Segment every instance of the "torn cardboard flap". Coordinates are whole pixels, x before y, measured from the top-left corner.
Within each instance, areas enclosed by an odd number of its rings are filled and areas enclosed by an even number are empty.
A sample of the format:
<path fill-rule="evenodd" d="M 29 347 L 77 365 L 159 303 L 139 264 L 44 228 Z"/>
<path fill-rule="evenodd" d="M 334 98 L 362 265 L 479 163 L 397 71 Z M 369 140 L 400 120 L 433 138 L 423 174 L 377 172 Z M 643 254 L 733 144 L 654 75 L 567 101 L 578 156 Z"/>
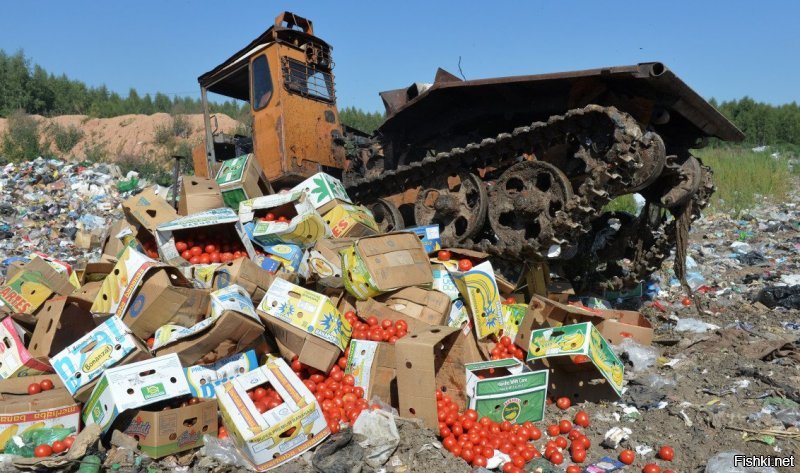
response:
<path fill-rule="evenodd" d="M 190 394 L 190 390 L 177 355 L 171 354 L 105 370 L 104 374 L 95 387 L 84 407 L 82 417 L 85 424 L 98 424 L 103 432 L 107 432 L 117 417 L 125 411 Z"/>
<path fill-rule="evenodd" d="M 432 326 L 414 332 L 396 342 L 395 347 L 400 416 L 421 419 L 428 428 L 438 431 L 437 403 L 435 394 L 437 389 L 448 395 L 462 408 L 466 406 L 467 400 L 465 389 L 464 368 L 466 363 L 482 361 L 477 349 L 472 334 L 463 335 L 460 329 L 441 326 Z"/>
<path fill-rule="evenodd" d="M 363 388 L 365 393 L 365 399 L 372 399 L 376 397 L 395 408 L 399 409 L 398 387 L 395 364 L 395 346 L 388 343 L 353 339 L 350 344 L 347 359 L 348 363 L 344 373 L 354 375 L 355 385 Z"/>
<path fill-rule="evenodd" d="M 96 327 L 98 323 L 91 313 L 91 303 L 77 298 L 67 297 L 60 297 L 49 300 L 38 313 L 36 326 L 32 334 L 28 349 L 32 356 L 48 359 L 63 350 Z"/>
<path fill-rule="evenodd" d="M 180 199 L 178 203 L 178 215 L 185 216 L 225 206 L 221 192 L 216 180 L 197 176 L 191 176 L 185 175 L 180 177 Z"/>
<path fill-rule="evenodd" d="M 234 443 L 253 465 L 256 471 L 265 471 L 275 467 L 293 458 L 318 444 L 328 436 L 329 432 L 321 407 L 312 393 L 292 371 L 283 359 L 272 358 L 264 366 L 230 380 L 217 392 L 220 411 Z M 259 412 L 247 394 L 248 389 L 267 385 L 275 389 L 283 400 L 283 403 L 263 413 Z"/>
<path fill-rule="evenodd" d="M 10 316 L 5 316 L 0 323 L 0 341 L 3 349 L 0 353 L 0 379 L 4 379 L 30 376 L 48 373 L 53 371 L 46 357 L 34 357 L 26 348 L 30 339 L 30 333 L 19 324 Z"/>
<path fill-rule="evenodd" d="M 102 254 L 111 258 L 117 258 L 126 247 L 125 243 L 117 236 L 124 232 L 132 234 L 135 232 L 135 228 L 126 221 L 122 220 L 113 223 L 105 235 L 102 247 Z"/>
<path fill-rule="evenodd" d="M 122 363 L 150 358 L 149 352 L 132 334 L 127 326 L 117 317 L 111 316 L 104 322 L 50 359 L 53 368 L 64 384 L 67 389 L 75 398 L 84 401 L 93 384 L 106 368 Z"/>
<path fill-rule="evenodd" d="M 465 272 L 459 271 L 449 271 L 452 277 L 472 315 L 473 322 L 478 339 L 482 339 L 499 332 L 502 328 L 502 302 L 491 262 L 486 261 Z"/>
<path fill-rule="evenodd" d="M 258 362 L 256 354 L 254 350 L 247 350 L 247 351 L 222 359 L 210 364 L 198 365 L 186 367 L 184 371 L 193 396 L 201 398 L 216 398 L 216 389 L 231 379 L 235 377 L 248 372 L 258 367 Z"/>
<path fill-rule="evenodd" d="M 226 234 L 239 240 L 250 258 L 255 257 L 255 251 L 240 222 L 236 213 L 231 208 L 218 208 L 182 217 L 164 223 L 158 226 L 155 233 L 159 251 L 163 260 L 174 266 L 186 266 L 190 264 L 180 254 L 175 245 L 175 232 L 198 231 L 202 229 L 210 234 L 217 233 Z"/>
<path fill-rule="evenodd" d="M 429 259 L 418 237 L 411 232 L 398 232 L 357 239 L 352 246 L 341 251 L 343 276 L 345 287 L 349 292 L 361 300 L 389 291 L 411 286 L 431 287 L 433 280 Z"/>
<path fill-rule="evenodd" d="M 315 210 L 305 193 L 301 191 L 292 191 L 283 193 L 258 197 L 240 202 L 238 209 L 239 221 L 244 224 L 263 217 L 268 213 L 282 216 L 290 220 L 296 216 L 302 214 Z"/>

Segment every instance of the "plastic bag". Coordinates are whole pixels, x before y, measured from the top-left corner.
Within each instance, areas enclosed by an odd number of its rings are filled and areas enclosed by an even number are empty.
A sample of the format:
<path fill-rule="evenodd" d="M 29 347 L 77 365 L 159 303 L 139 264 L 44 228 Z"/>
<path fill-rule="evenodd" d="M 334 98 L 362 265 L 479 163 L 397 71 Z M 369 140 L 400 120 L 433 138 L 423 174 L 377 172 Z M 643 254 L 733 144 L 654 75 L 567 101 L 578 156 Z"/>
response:
<path fill-rule="evenodd" d="M 75 427 L 68 428 L 43 428 L 26 431 L 20 435 L 12 437 L 5 446 L 5 453 L 30 458 L 34 456 L 35 447 L 43 444 L 50 445 L 56 441 L 62 440 L 75 432 Z"/>
<path fill-rule="evenodd" d="M 626 354 L 628 359 L 633 364 L 633 371 L 642 371 L 654 366 L 658 357 L 658 350 L 652 347 L 642 345 L 636 342 L 631 338 L 625 338 L 615 349 L 616 352 Z"/>
<path fill-rule="evenodd" d="M 679 332 L 683 332 L 704 333 L 711 330 L 716 330 L 720 328 L 719 326 L 712 324 L 707 323 L 695 318 L 685 318 L 678 320 L 676 325 L 675 330 Z"/>
<path fill-rule="evenodd" d="M 353 424 L 353 433 L 362 435 L 366 438 L 359 443 L 365 450 L 365 460 L 368 465 L 377 469 L 386 463 L 396 449 L 400 440 L 398 431 L 392 414 L 381 409 L 363 411 Z"/>
<path fill-rule="evenodd" d="M 220 439 L 216 436 L 204 435 L 204 445 L 200 451 L 200 455 L 213 458 L 222 464 L 241 467 L 251 471 L 256 471 L 252 465 L 239 451 L 231 439 Z"/>

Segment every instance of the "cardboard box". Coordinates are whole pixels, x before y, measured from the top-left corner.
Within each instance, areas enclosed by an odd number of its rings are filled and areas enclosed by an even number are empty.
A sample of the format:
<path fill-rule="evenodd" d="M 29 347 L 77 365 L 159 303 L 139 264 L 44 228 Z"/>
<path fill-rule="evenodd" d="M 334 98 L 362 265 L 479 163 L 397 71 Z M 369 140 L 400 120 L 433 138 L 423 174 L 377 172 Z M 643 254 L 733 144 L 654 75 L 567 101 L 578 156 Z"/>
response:
<path fill-rule="evenodd" d="M 160 328 L 156 331 L 154 343 L 152 349 L 159 356 L 170 353 L 176 353 L 184 365 L 190 365 L 198 362 L 209 363 L 247 349 L 264 334 L 264 328 L 257 315 L 247 292 L 238 285 L 232 285 L 212 293 L 212 313 L 210 317 L 189 328 L 168 325 Z"/>
<path fill-rule="evenodd" d="M 240 258 L 233 261 L 221 264 L 215 267 L 212 274 L 211 286 L 214 290 L 226 288 L 233 284 L 238 285 L 248 292 L 252 301 L 257 302 L 261 301 L 274 280 L 275 276 L 247 258 Z"/>
<path fill-rule="evenodd" d="M 196 404 L 165 410 L 150 410 L 144 408 L 130 412 L 131 419 L 122 432 L 136 439 L 140 451 L 155 459 L 200 447 L 204 445 L 203 435 L 216 436 L 218 428 L 217 401 L 212 399 L 208 399 Z"/>
<path fill-rule="evenodd" d="M 528 311 L 528 306 L 525 304 L 502 304 L 501 308 L 502 314 L 502 318 L 503 335 L 509 337 L 514 340 L 525 317 Z"/>
<path fill-rule="evenodd" d="M 221 414 L 230 436 L 240 451 L 253 465 L 257 471 L 265 471 L 275 467 L 295 457 L 318 444 L 328 436 L 329 432 L 321 407 L 314 396 L 291 370 L 284 360 L 274 357 L 261 367 L 228 381 L 218 392 L 218 400 Z M 276 390 L 284 402 L 273 409 L 260 413 L 247 395 L 247 390 L 264 385 L 269 385 Z"/>
<path fill-rule="evenodd" d="M 463 297 L 466 305 L 471 313 L 476 333 L 479 340 L 499 332 L 502 328 L 502 301 L 492 266 L 488 260 L 465 272 L 457 271 L 451 271 L 451 276 Z"/>
<path fill-rule="evenodd" d="M 646 318 L 636 311 L 630 311 L 591 309 L 581 306 L 562 304 L 553 300 L 539 296 L 534 296 L 529 303 L 526 313 L 519 326 L 519 332 L 515 338 L 515 343 L 521 347 L 526 347 L 533 330 L 544 327 L 555 327 L 585 322 L 590 322 L 596 326 L 602 336 L 612 344 L 619 344 L 625 338 L 632 338 L 638 343 L 644 345 L 651 345 L 654 334 L 652 326 Z"/>
<path fill-rule="evenodd" d="M 77 433 L 80 429 L 80 404 L 75 401 L 60 381 L 57 376 L 51 374 L 8 379 L 0 381 L 0 454 L 4 451 L 5 445 L 13 436 L 20 435 L 27 431 L 42 428 L 52 428 L 57 427 L 74 428 Z M 28 386 L 33 383 L 39 383 L 46 379 L 52 381 L 55 387 L 51 390 L 45 391 L 30 396 L 27 391 Z"/>
<path fill-rule="evenodd" d="M 113 222 L 105 236 L 102 247 L 102 254 L 116 259 L 124 250 L 127 246 L 119 236 L 126 233 L 134 234 L 136 230 L 131 224 L 124 220 Z"/>
<path fill-rule="evenodd" d="M 302 262 L 299 269 L 299 273 L 306 279 L 313 278 L 320 278 L 341 277 L 342 275 L 340 251 L 351 246 L 355 240 L 348 238 L 340 238 L 336 239 L 322 239 L 316 242 L 314 246 L 308 250 L 308 258 Z"/>
<path fill-rule="evenodd" d="M 379 233 L 379 228 L 372 213 L 366 207 L 349 204 L 340 203 L 324 214 L 323 218 L 325 222 L 331 230 L 333 238 L 354 237 L 359 237 L 373 235 Z"/>
<path fill-rule="evenodd" d="M 184 372 L 193 397 L 204 398 L 212 398 L 216 399 L 216 390 L 221 386 L 231 379 L 255 369 L 259 366 L 256 354 L 254 350 L 248 350 L 242 353 L 221 359 L 214 363 L 202 365 L 197 365 L 184 368 Z"/>
<path fill-rule="evenodd" d="M 197 231 L 201 231 L 219 236 L 224 235 L 233 238 L 238 238 L 250 258 L 255 257 L 255 251 L 240 222 L 235 212 L 228 208 L 218 208 L 176 219 L 162 224 L 157 227 L 156 236 L 158 247 L 162 260 L 174 266 L 186 266 L 190 263 L 182 258 L 175 246 L 175 235 L 183 234 L 188 235 Z"/>
<path fill-rule="evenodd" d="M 103 283 L 101 280 L 96 282 L 89 282 L 82 285 L 81 288 L 75 290 L 70 296 L 74 298 L 89 302 L 90 305 L 94 303 L 94 301 L 102 288 Z"/>
<path fill-rule="evenodd" d="M 482 361 L 472 332 L 465 334 L 457 328 L 441 326 L 431 326 L 421 330 L 417 330 L 396 342 L 395 347 L 398 389 L 400 409 L 398 410 L 400 417 L 411 417 L 421 419 L 427 427 L 438 432 L 437 406 L 435 392 L 440 389 L 452 398 L 462 409 L 467 403 L 466 389 L 464 374 L 465 364 Z"/>
<path fill-rule="evenodd" d="M 486 416 L 498 423 L 508 421 L 514 424 L 521 424 L 527 421 L 538 422 L 543 419 L 547 396 L 548 370 L 531 371 L 523 362 L 513 358 L 496 360 L 466 364 L 466 389 L 470 409 L 475 409 L 480 417 Z"/>
<path fill-rule="evenodd" d="M 178 215 L 185 216 L 225 206 L 220 189 L 216 180 L 197 176 L 187 176 L 185 175 L 180 177 L 180 199 L 178 203 Z"/>
<path fill-rule="evenodd" d="M 407 287 L 394 292 L 380 295 L 374 299 L 384 304 L 393 310 L 404 314 L 412 318 L 423 322 L 428 325 L 446 325 L 447 319 L 450 313 L 451 303 L 449 296 L 439 291 L 425 289 L 417 287 Z"/>
<path fill-rule="evenodd" d="M 267 255 L 267 257 L 280 262 L 285 271 L 294 272 L 298 271 L 305 254 L 304 250 L 299 245 L 291 244 L 276 244 L 272 245 L 263 245 L 262 248 Z"/>
<path fill-rule="evenodd" d="M 101 239 L 99 234 L 82 229 L 79 229 L 76 234 L 74 239 L 74 243 L 75 247 L 80 249 L 89 250 L 100 245 L 100 241 Z"/>
<path fill-rule="evenodd" d="M 352 246 L 341 251 L 344 283 L 346 290 L 362 301 L 381 293 L 412 286 L 430 287 L 433 281 L 429 259 L 421 243 L 415 234 L 408 232 L 399 232 L 357 239 Z"/>
<path fill-rule="evenodd" d="M 350 340 L 352 328 L 349 322 L 343 317 L 329 298 L 313 291 L 300 287 L 282 279 L 276 279 L 257 308 L 258 312 L 275 338 L 300 357 L 301 362 L 326 372 L 338 358 Z"/>
<path fill-rule="evenodd" d="M 49 373 L 53 371 L 46 357 L 34 357 L 26 348 L 31 335 L 9 315 L 0 321 L 0 356 L 0 379 L 4 379 L 31 376 Z"/>
<path fill-rule="evenodd" d="M 117 260 L 106 257 L 107 259 L 99 261 L 87 263 L 85 266 L 78 271 L 79 275 L 79 281 L 81 286 L 87 283 L 96 282 L 102 282 L 108 274 L 110 274 L 116 264 Z"/>
<path fill-rule="evenodd" d="M 353 339 L 349 345 L 348 362 L 345 372 L 354 376 L 356 385 L 364 389 L 366 399 L 371 400 L 375 397 L 399 410 L 399 402 L 398 387 L 395 364 L 395 346 L 388 343 Z"/>
<path fill-rule="evenodd" d="M 458 328 L 469 322 L 470 317 L 469 312 L 455 283 L 447 268 L 441 263 L 432 264 L 433 289 L 447 294 L 451 300 L 451 308 L 445 325 Z"/>
<path fill-rule="evenodd" d="M 119 318 L 112 316 L 100 325 L 51 358 L 50 362 L 57 375 L 61 378 L 67 390 L 78 400 L 85 400 L 97 380 L 104 370 L 113 366 L 150 358 L 149 351 L 131 334 L 130 330 Z"/>
<path fill-rule="evenodd" d="M 245 228 L 252 240 L 261 246 L 289 243 L 305 247 L 311 246 L 320 239 L 331 237 L 330 230 L 323 219 L 315 210 L 311 209 L 292 218 L 289 222 L 271 221 L 270 222 L 257 220 L 256 222 L 246 224 Z"/>
<path fill-rule="evenodd" d="M 90 311 L 91 303 L 80 299 L 69 297 L 57 297 L 48 301 L 37 315 L 37 323 L 28 346 L 31 356 L 45 360 L 49 359 L 69 346 L 87 333 L 95 329 L 98 323 Z"/>
<path fill-rule="evenodd" d="M 277 217 L 281 216 L 290 220 L 302 214 L 316 211 L 305 192 L 299 191 L 291 191 L 278 194 L 262 196 L 240 202 L 238 209 L 239 220 L 243 224 L 256 220 L 260 221 L 270 213 Z"/>
<path fill-rule="evenodd" d="M 175 220 L 179 216 L 174 208 L 161 196 L 152 188 L 149 188 L 137 195 L 130 197 L 122 203 L 123 210 L 129 223 L 136 227 L 140 227 L 152 236 L 155 236 L 156 229 L 161 224 Z"/>
<path fill-rule="evenodd" d="M 223 161 L 219 170 L 216 175 L 216 181 L 219 186 L 225 205 L 233 209 L 238 210 L 240 202 L 260 196 L 272 194 L 271 187 L 264 177 L 262 170 L 253 153 Z"/>
<path fill-rule="evenodd" d="M 118 417 L 126 411 L 163 401 L 177 398 L 190 394 L 190 390 L 177 355 L 172 354 L 150 359 L 126 365 L 107 369 L 96 385 L 83 409 L 82 420 L 86 425 L 97 424 L 103 433 L 107 432 Z"/>
<path fill-rule="evenodd" d="M 353 203 L 350 199 L 341 181 L 327 174 L 320 172 L 310 177 L 293 188 L 292 191 L 305 191 L 314 207 L 319 213 L 324 215 L 339 203 Z"/>
<path fill-rule="evenodd" d="M 105 314 L 109 313 L 121 318 L 139 338 L 146 340 L 162 325 L 170 322 L 185 326 L 191 326 L 198 322 L 204 314 L 196 312 L 203 304 L 202 295 L 183 274 L 174 267 L 166 266 L 128 247 L 123 253 L 113 271 L 105 278 L 102 288 L 95 299 L 91 309 L 93 313 Z"/>
<path fill-rule="evenodd" d="M 573 402 L 592 401 L 621 397 L 624 374 L 624 366 L 611 349 L 609 344 L 591 323 L 586 323 L 534 330 L 531 335 L 526 362 L 534 362 L 533 369 L 545 368 L 550 370 L 550 385 L 549 389 L 551 397 L 569 397 Z"/>
<path fill-rule="evenodd" d="M 405 229 L 405 231 L 409 231 L 414 233 L 419 237 L 422 242 L 426 252 L 430 254 L 441 249 L 441 241 L 439 225 L 437 224 L 431 225 L 414 227 Z"/>
<path fill-rule="evenodd" d="M 71 283 L 66 270 L 58 271 L 54 266 L 38 256 L 34 256 L 31 260 L 27 262 L 11 277 L 0 287 L 0 309 L 8 313 L 17 313 L 34 314 L 53 294 L 68 295 L 75 290 L 75 286 Z"/>

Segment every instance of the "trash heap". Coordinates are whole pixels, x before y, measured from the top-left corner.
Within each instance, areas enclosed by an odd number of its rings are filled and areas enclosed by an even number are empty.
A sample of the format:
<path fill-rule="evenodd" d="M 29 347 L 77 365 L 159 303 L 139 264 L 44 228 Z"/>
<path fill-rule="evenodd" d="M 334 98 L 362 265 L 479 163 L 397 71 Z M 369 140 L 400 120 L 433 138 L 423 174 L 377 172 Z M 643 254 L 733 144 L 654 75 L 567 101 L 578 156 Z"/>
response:
<path fill-rule="evenodd" d="M 121 178 L 112 165 L 86 167 L 46 160 L 5 168 L 2 175 L 5 242 L 4 278 L 0 278 L 0 394 L 0 448 L 17 468 L 69 469 L 77 464 L 137 470 L 158 459 L 161 466 L 189 466 L 198 471 L 219 471 L 223 464 L 258 471 L 350 471 L 346 465 L 366 471 L 414 471 L 437 463 L 442 471 L 470 471 L 471 467 L 518 472 L 533 465 L 544 471 L 614 471 L 633 461 L 632 452 L 588 462 L 590 415 L 582 410 L 547 427 L 546 405 L 554 401 L 563 411 L 578 403 L 619 402 L 625 392 L 626 367 L 654 366 L 654 328 L 641 312 L 613 308 L 610 303 L 577 297 L 566 282 L 552 279 L 545 263 L 498 267 L 486 253 L 441 247 L 437 225 L 384 233 L 368 209 L 351 201 L 339 179 L 320 172 L 290 189 L 272 193 L 252 155 L 222 163 L 215 179 L 181 176 L 174 208 L 165 189 Z M 614 449 L 629 435 L 622 430 L 605 434 Z M 623 306 L 628 294 L 608 298 Z M 671 461 L 667 450 L 658 458 Z M 659 471 L 654 463 L 643 471 Z"/>

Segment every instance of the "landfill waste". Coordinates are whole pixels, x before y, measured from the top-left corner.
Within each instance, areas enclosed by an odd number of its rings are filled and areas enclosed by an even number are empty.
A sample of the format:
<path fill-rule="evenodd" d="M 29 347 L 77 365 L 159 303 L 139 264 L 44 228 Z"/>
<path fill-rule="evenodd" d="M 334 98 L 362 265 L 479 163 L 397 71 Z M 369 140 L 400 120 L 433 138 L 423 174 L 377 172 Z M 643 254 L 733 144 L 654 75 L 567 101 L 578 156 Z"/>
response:
<path fill-rule="evenodd" d="M 0 333 L 9 344 L 0 356 L 0 432 L 3 468 L 33 468 L 68 471 L 78 458 L 81 470 L 321 472 L 368 471 L 564 471 L 614 471 L 625 467 L 620 452 L 631 450 L 634 469 L 657 463 L 663 471 L 730 471 L 729 452 L 718 454 L 720 445 L 752 455 L 787 455 L 798 442 L 800 309 L 793 303 L 800 269 L 800 226 L 778 223 L 800 221 L 800 194 L 778 204 L 763 203 L 745 220 L 711 212 L 695 222 L 688 247 L 689 296 L 677 282 L 670 259 L 648 282 L 628 291 L 578 294 L 543 265 L 511 281 L 496 258 L 459 248 L 442 249 L 410 232 L 384 234 L 370 228 L 369 213 L 358 210 L 364 236 L 335 238 L 317 209 L 299 195 L 276 194 L 243 201 L 237 209 L 218 208 L 225 201 L 219 190 L 178 189 L 178 209 L 166 199 L 172 189 L 153 187 L 137 175 L 122 176 L 115 165 L 39 159 L 5 166 L 0 173 Z M 155 380 L 136 396 L 126 394 L 141 372 Z M 23 423 L 6 419 L 33 409 L 46 420 Z M 669 443 L 675 458 L 667 461 L 657 453 Z M 578 354 L 564 355 L 563 349 L 575 346 Z M 476 389 L 493 385 L 488 395 Z"/>
<path fill-rule="evenodd" d="M 705 473 L 778 473 L 777 468 L 767 467 L 746 467 L 737 465 L 735 459 L 738 456 L 744 457 L 744 453 L 737 451 L 725 451 L 717 454 L 710 458 L 706 467 Z"/>

